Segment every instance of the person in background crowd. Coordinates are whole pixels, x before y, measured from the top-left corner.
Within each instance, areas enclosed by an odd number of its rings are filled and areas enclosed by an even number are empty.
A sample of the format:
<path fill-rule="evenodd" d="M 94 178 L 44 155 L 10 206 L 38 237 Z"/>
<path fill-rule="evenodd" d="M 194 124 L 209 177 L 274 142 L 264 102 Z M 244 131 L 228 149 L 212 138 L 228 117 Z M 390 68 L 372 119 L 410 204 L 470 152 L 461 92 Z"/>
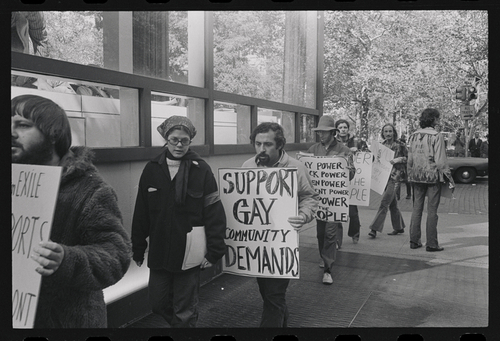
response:
<path fill-rule="evenodd" d="M 454 156 L 457 157 L 464 157 L 465 155 L 465 141 L 463 136 L 462 136 L 460 131 L 459 130 L 456 134 L 456 137 L 452 144 L 455 147 L 454 152 Z"/>
<path fill-rule="evenodd" d="M 407 177 L 403 181 L 405 184 L 407 195 L 406 194 L 406 199 L 410 199 L 411 197 L 411 185 Z M 404 132 L 400 138 L 400 142 L 407 146 L 406 135 L 405 137 Z M 399 190 L 398 192 L 398 199 L 399 197 Z"/>
<path fill-rule="evenodd" d="M 226 225 L 226 217 L 218 192 L 216 181 L 209 165 L 196 153 L 188 148 L 196 134 L 196 129 L 188 118 L 180 116 L 172 116 L 164 121 L 157 129 L 163 138 L 167 141 L 165 150 L 147 163 L 140 178 L 132 225 L 133 258 L 138 266 L 142 266 L 149 238 L 148 266 L 150 270 L 149 285 L 149 298 L 153 312 L 160 315 L 173 327 L 196 327 L 198 316 L 197 310 L 200 281 L 200 270 L 212 266 L 224 255 L 226 248 L 224 241 Z M 186 246 L 186 236 L 196 226 L 205 226 L 207 252 L 201 264 L 190 269 L 182 270 Z"/>
<path fill-rule="evenodd" d="M 283 129 L 279 124 L 272 122 L 265 122 L 258 125 L 251 134 L 250 139 L 251 143 L 254 147 L 257 154 L 243 163 L 242 167 L 246 168 L 265 167 L 293 167 L 298 169 L 297 173 L 298 183 L 298 216 L 289 217 L 288 221 L 293 228 L 298 229 L 314 219 L 319 202 L 319 196 L 314 189 L 306 168 L 301 162 L 289 156 L 284 150 L 286 142 Z M 286 302 L 286 291 L 290 281 L 289 279 L 277 278 L 257 278 L 260 293 L 263 300 L 263 310 L 261 320 L 260 327 L 287 327 L 287 323 L 289 314 Z"/>
<path fill-rule="evenodd" d="M 335 126 L 338 130 L 337 139 L 350 149 L 354 153 L 361 151 L 367 151 L 367 146 L 356 139 L 355 136 L 351 136 L 349 133 L 350 126 L 348 121 L 343 119 L 335 121 Z M 359 241 L 360 227 L 361 226 L 359 218 L 359 214 L 357 205 L 349 205 L 349 223 L 348 236 L 352 237 L 353 243 L 357 243 Z"/>
<path fill-rule="evenodd" d="M 102 290 L 118 282 L 126 272 L 130 263 L 131 246 L 129 237 L 122 225 L 122 216 L 117 204 L 117 197 L 113 189 L 102 179 L 92 161 L 92 152 L 86 147 L 71 147 L 71 132 L 69 122 L 64 110 L 51 100 L 36 95 L 20 95 L 11 100 L 11 147 L 13 163 L 59 166 L 63 168 L 50 236 L 50 240 L 41 242 L 40 246 L 34 249 L 33 259 L 40 265 L 36 270 L 42 277 L 34 328 L 107 328 L 107 314 Z"/>
<path fill-rule="evenodd" d="M 476 132 L 475 134 L 475 138 L 470 140 L 469 145 L 469 150 L 471 154 L 471 157 L 480 157 L 480 149 L 482 144 L 482 140 L 479 137 L 479 132 Z"/>
<path fill-rule="evenodd" d="M 347 159 L 347 165 L 349 173 L 349 181 L 355 176 L 355 169 L 353 159 L 353 152 L 347 147 L 336 139 L 337 130 L 333 117 L 329 115 L 323 115 L 320 119 L 317 127 L 312 129 L 320 136 L 320 142 L 313 145 L 306 151 L 315 155 L 313 156 L 341 156 Z M 318 245 L 321 258 L 320 267 L 324 267 L 323 284 L 332 284 L 333 280 L 331 273 L 336 257 L 337 247 L 340 248 L 342 244 L 342 224 L 337 222 L 328 222 L 317 220 L 317 233 Z"/>
<path fill-rule="evenodd" d="M 380 206 L 376 215 L 369 227 L 370 228 L 369 237 L 376 238 L 377 232 L 382 232 L 383 227 L 387 212 L 390 210 L 391 214 L 391 219 L 393 230 L 387 235 L 395 235 L 404 233 L 405 225 L 400 211 L 397 205 L 397 194 L 400 184 L 406 179 L 406 175 L 407 150 L 406 145 L 397 140 L 397 132 L 395 128 L 392 124 L 388 123 L 382 127 L 381 136 L 384 141 L 381 143 L 395 152 L 394 157 L 390 162 L 393 165 L 388 182 L 382 196 Z"/>
<path fill-rule="evenodd" d="M 37 53 L 39 48 L 47 39 L 47 34 L 43 12 L 39 11 L 15 11 L 11 13 L 11 50 L 28 54 L 30 53 L 30 40 L 33 47 L 33 54 Z"/>
<path fill-rule="evenodd" d="M 484 158 L 488 158 L 488 154 L 489 140 L 489 134 L 486 134 L 486 141 L 484 141 L 481 143 L 480 152 L 480 157 Z"/>
<path fill-rule="evenodd" d="M 414 190 L 414 199 L 413 208 L 410 225 L 410 248 L 415 249 L 421 247 L 421 222 L 423 209 L 426 195 L 428 199 L 426 234 L 427 241 L 426 246 L 426 252 L 442 251 L 443 247 L 439 246 L 437 235 L 437 228 L 438 218 L 437 211 L 439 206 L 441 193 L 441 182 L 449 181 L 451 189 L 455 187 L 447 161 L 446 151 L 442 134 L 437 132 L 434 127 L 439 124 L 440 114 L 436 109 L 428 108 L 423 111 L 420 117 L 420 125 L 421 129 L 416 131 L 410 136 L 409 141 L 408 170 L 410 183 L 412 182 Z"/>

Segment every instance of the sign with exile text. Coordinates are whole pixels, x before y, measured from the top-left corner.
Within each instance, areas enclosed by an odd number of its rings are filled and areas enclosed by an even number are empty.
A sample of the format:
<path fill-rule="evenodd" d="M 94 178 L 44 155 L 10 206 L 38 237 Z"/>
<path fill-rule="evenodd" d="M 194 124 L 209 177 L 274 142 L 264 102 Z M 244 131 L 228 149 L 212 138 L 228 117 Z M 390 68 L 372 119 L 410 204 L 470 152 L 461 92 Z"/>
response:
<path fill-rule="evenodd" d="M 343 157 L 339 156 L 327 157 L 317 157 L 301 156 L 299 160 L 303 162 L 308 171 L 310 177 L 315 190 L 319 195 L 320 203 L 316 215 L 317 220 L 331 222 L 348 222 L 349 196 L 349 175 L 347 167 L 347 160 Z"/>
<path fill-rule="evenodd" d="M 349 204 L 353 205 L 364 206 L 369 206 L 370 194 L 371 179 L 372 167 L 372 153 L 368 152 L 357 152 L 354 156 L 354 164 L 356 171 L 354 178 L 350 182 L 349 190 L 350 188 Z"/>
<path fill-rule="evenodd" d="M 229 169 L 219 169 L 219 187 L 220 197 L 226 213 L 227 223 L 225 238 L 226 252 L 223 262 L 223 272 L 246 276 L 273 278 L 284 278 L 299 279 L 299 249 L 298 234 L 288 222 L 288 218 L 298 214 L 297 182 L 297 168 L 231 168 Z"/>
<path fill-rule="evenodd" d="M 12 316 L 13 328 L 33 328 L 41 280 L 41 275 L 34 270 L 40 265 L 32 259 L 32 249 L 41 242 L 49 239 L 58 191 L 62 167 L 12 164 L 12 181 L 11 185 L 12 205 L 11 219 L 12 223 L 11 237 L 12 241 Z"/>
<path fill-rule="evenodd" d="M 371 144 L 370 148 L 374 156 L 372 167 L 371 182 L 371 189 L 378 193 L 382 195 L 388 182 L 393 165 L 389 162 L 394 158 L 394 151 L 380 143 L 374 140 Z"/>

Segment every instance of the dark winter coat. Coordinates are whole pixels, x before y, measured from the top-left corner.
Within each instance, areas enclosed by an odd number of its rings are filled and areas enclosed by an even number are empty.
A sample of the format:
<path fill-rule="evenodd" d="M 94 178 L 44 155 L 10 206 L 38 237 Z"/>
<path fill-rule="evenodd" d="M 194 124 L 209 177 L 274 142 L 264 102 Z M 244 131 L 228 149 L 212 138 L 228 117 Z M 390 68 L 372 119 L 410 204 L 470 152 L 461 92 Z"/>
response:
<path fill-rule="evenodd" d="M 207 253 L 205 257 L 210 263 L 215 263 L 224 255 L 226 248 L 224 241 L 226 225 L 225 212 L 219 197 L 217 186 L 214 176 L 208 164 L 199 157 L 191 161 L 187 185 L 187 193 L 184 205 L 175 203 L 175 184 L 180 173 L 179 171 L 172 181 L 166 160 L 166 148 L 161 154 L 149 162 L 145 167 L 140 179 L 132 226 L 133 261 L 143 261 L 145 252 L 148 245 L 146 238 L 149 237 L 148 267 L 152 269 L 161 269 L 174 272 L 182 271 L 181 269 L 186 243 L 186 234 L 191 231 L 193 226 L 205 226 L 207 245 Z M 189 150 L 188 153 L 195 153 Z"/>
<path fill-rule="evenodd" d="M 103 328 L 107 326 L 106 309 L 102 290 L 114 284 L 123 277 L 129 266 L 131 250 L 130 239 L 122 224 L 122 217 L 117 204 L 117 197 L 113 189 L 105 183 L 91 161 L 92 153 L 87 147 L 72 147 L 59 163 L 63 170 L 50 238 L 54 242 L 61 244 L 64 250 L 64 258 L 56 272 L 49 276 L 43 276 L 34 328 Z"/>

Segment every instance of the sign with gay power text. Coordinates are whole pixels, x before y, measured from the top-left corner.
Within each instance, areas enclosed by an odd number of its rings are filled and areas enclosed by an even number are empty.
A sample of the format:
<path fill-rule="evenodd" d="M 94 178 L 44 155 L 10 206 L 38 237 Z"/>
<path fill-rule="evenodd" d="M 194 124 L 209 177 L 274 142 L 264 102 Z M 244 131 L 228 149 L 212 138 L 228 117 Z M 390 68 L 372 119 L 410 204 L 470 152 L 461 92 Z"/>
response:
<path fill-rule="evenodd" d="M 329 222 L 348 222 L 349 197 L 350 195 L 349 188 L 349 175 L 347 167 L 347 161 L 345 157 L 339 156 L 318 157 L 310 156 L 302 156 L 307 154 L 302 153 L 301 155 L 298 155 L 300 161 L 303 162 L 308 171 L 313 187 L 318 194 L 320 201 L 316 216 L 318 220 Z"/>
<path fill-rule="evenodd" d="M 41 275 L 34 270 L 40 265 L 32 259 L 32 249 L 41 242 L 49 239 L 58 192 L 62 168 L 48 166 L 12 164 L 12 181 L 11 185 L 12 205 L 11 219 L 12 223 L 11 237 L 12 241 L 12 318 L 13 328 L 33 328 L 36 311 L 41 280 Z"/>
<path fill-rule="evenodd" d="M 227 223 L 225 236 L 226 252 L 223 262 L 223 272 L 239 275 L 257 277 L 299 279 L 299 249 L 298 234 L 287 220 L 289 217 L 296 216 L 298 208 L 297 188 L 298 184 L 296 168 L 229 168 L 219 170 L 219 189 L 220 197 L 226 213 Z"/>

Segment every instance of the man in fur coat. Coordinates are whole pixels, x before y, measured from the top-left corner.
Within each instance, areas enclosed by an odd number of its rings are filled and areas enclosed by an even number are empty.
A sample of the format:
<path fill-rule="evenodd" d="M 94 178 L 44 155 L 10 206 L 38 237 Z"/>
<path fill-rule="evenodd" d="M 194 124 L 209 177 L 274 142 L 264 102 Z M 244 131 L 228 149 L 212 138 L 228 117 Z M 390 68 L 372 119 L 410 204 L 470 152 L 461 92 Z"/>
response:
<path fill-rule="evenodd" d="M 42 277 L 34 328 L 99 328 L 107 326 L 106 308 L 102 290 L 120 280 L 127 270 L 130 262 L 131 250 L 130 238 L 122 226 L 122 217 L 117 204 L 117 198 L 113 189 L 105 183 L 91 161 L 92 153 L 87 147 L 71 147 L 71 133 L 68 119 L 63 109 L 49 99 L 32 95 L 21 95 L 11 100 L 11 139 L 12 162 L 16 163 L 61 166 L 63 170 L 54 216 L 50 240 L 41 242 L 38 248 L 34 248 L 33 260 L 40 264 L 36 270 Z"/>

